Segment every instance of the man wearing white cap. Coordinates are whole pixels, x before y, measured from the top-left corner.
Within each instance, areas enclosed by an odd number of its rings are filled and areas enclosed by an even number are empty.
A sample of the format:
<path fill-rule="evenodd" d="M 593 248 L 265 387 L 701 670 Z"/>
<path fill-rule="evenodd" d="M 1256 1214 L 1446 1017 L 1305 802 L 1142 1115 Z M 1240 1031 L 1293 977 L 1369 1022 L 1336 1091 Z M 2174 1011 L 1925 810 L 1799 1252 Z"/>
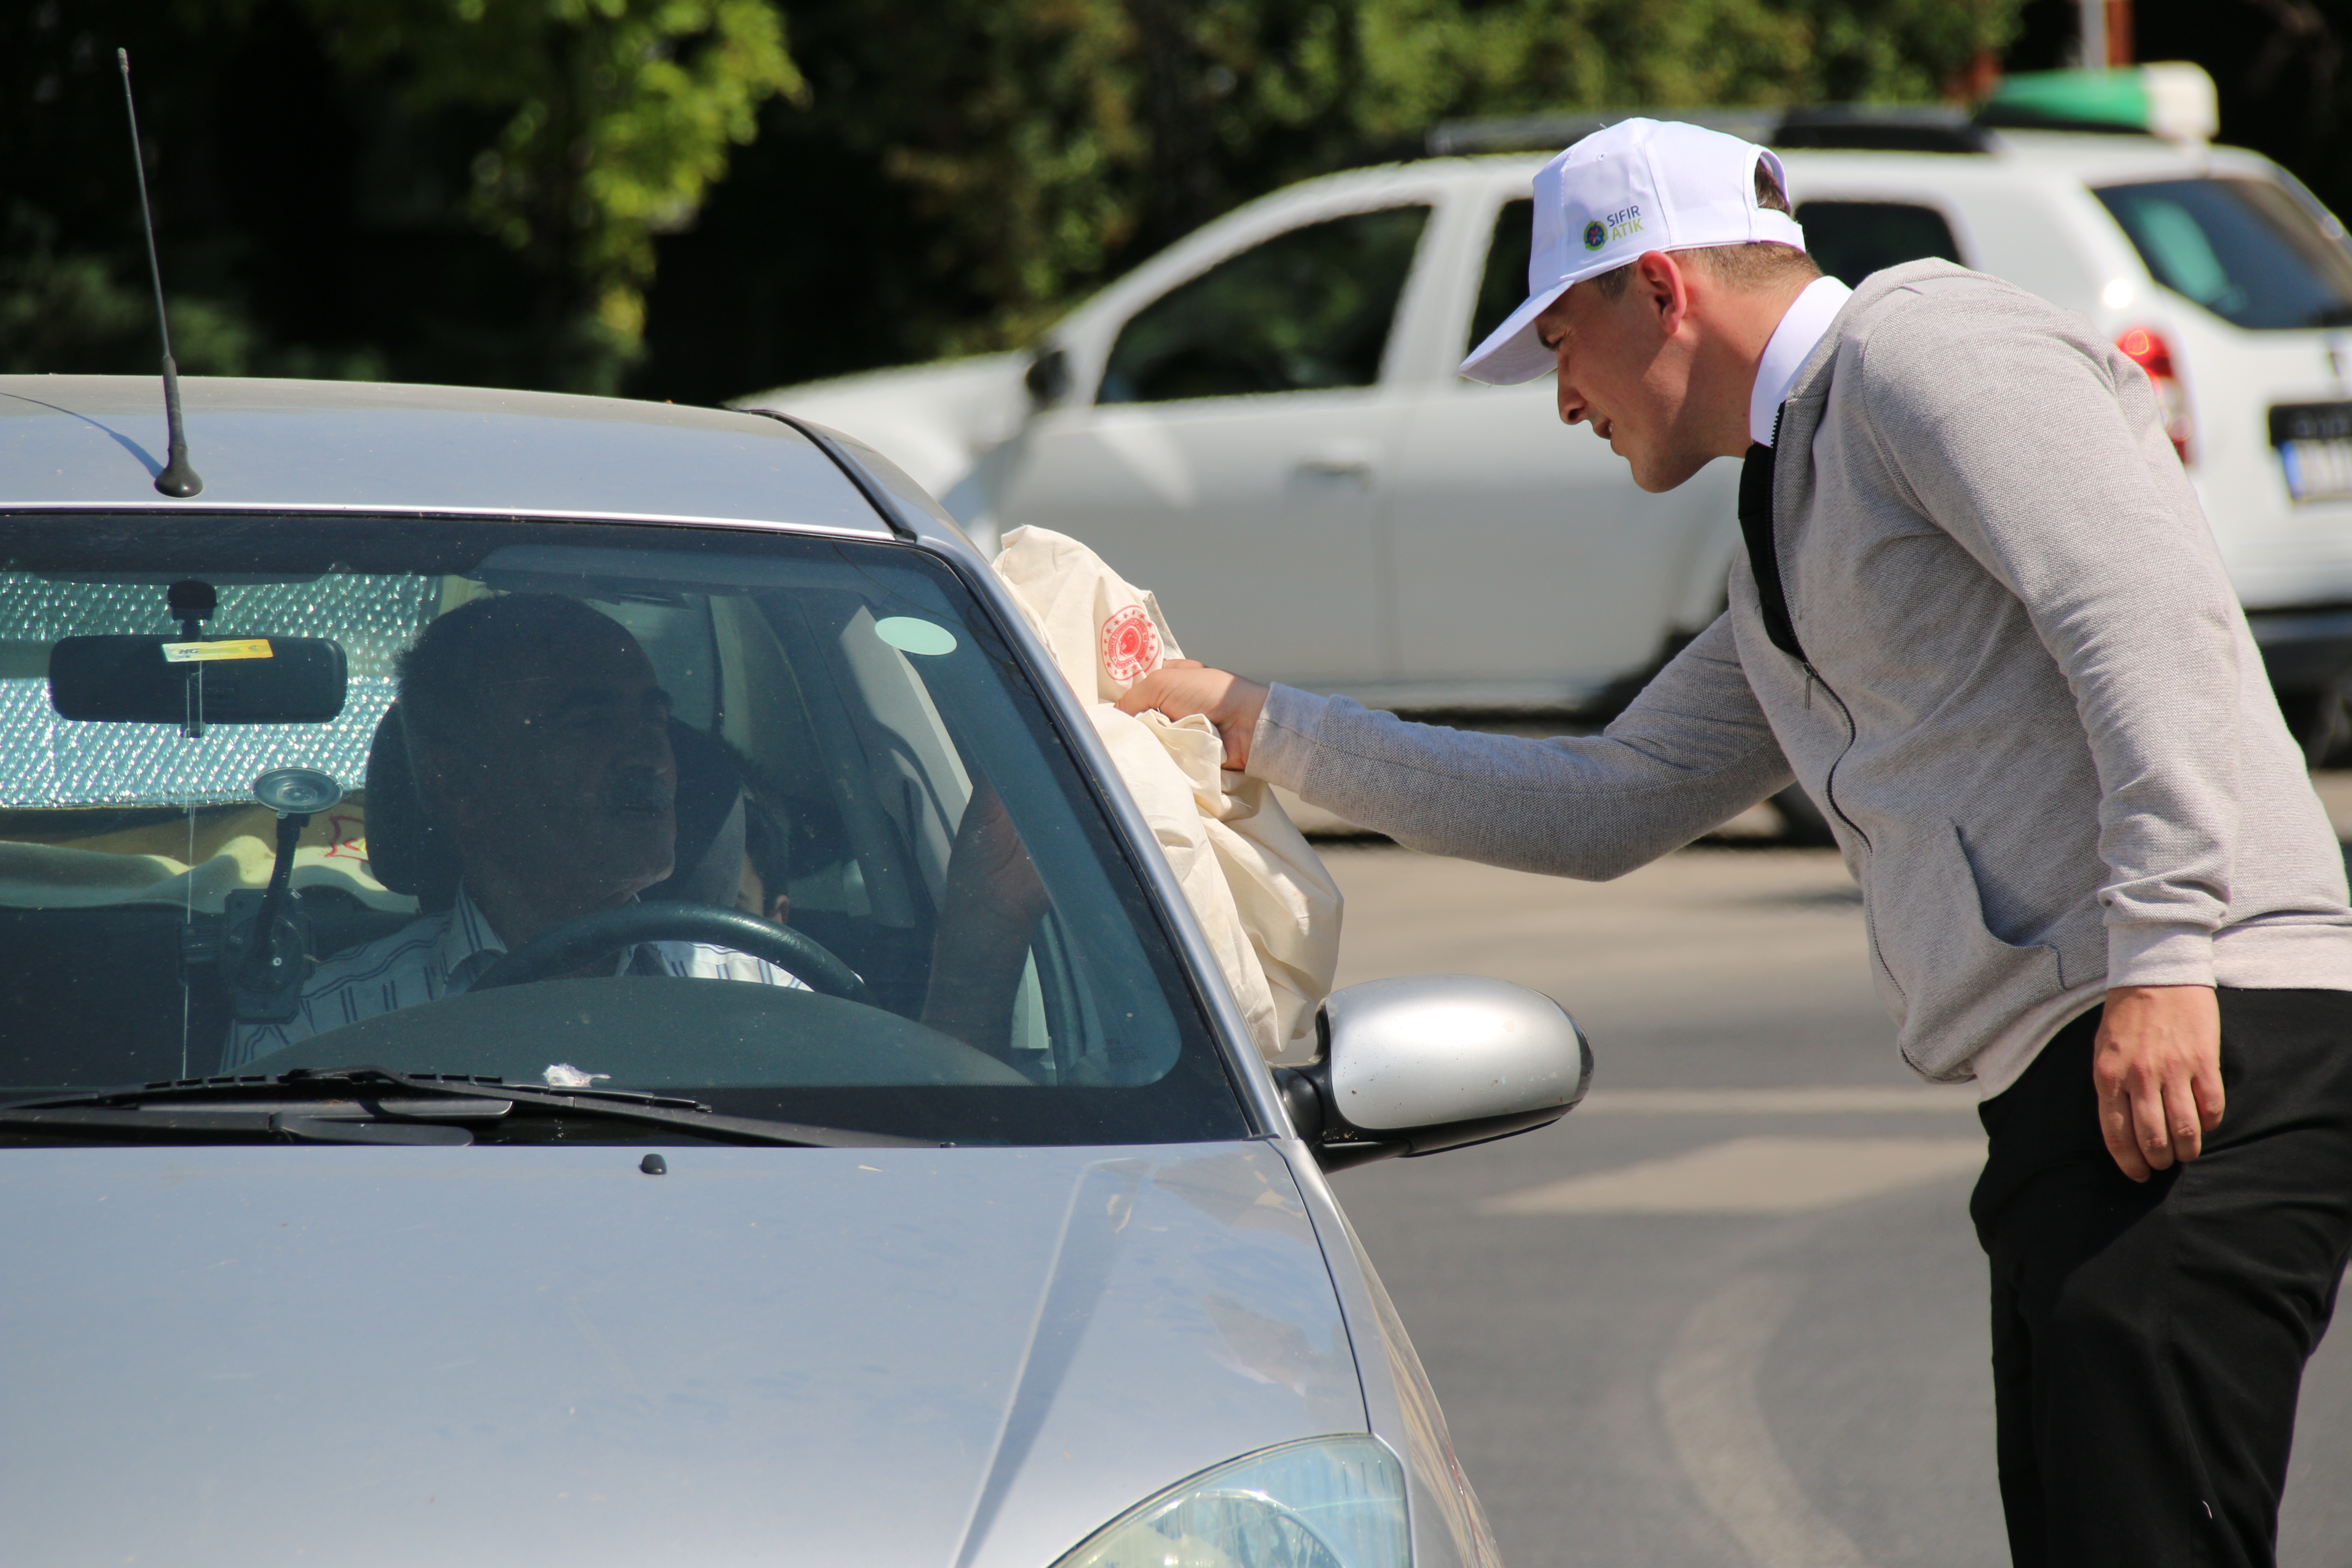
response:
<path fill-rule="evenodd" d="M 1797 779 L 1822 805 L 1864 895 L 1874 973 L 1907 1065 L 1930 1081 L 1978 1083 L 1990 1156 L 1969 1207 L 1990 1262 L 1999 1461 L 2013 1560 L 2030 1565 L 2270 1563 L 2301 1370 L 2325 1328 L 2352 1242 L 2352 926 L 2340 848 L 2313 795 L 2147 376 L 2079 319 L 2011 286 L 1940 260 L 1906 263 L 1848 289 L 1813 268 L 1772 153 L 1701 128 L 1633 119 L 1582 140 L 1537 174 L 1529 298 L 1462 366 L 1465 376 L 1502 384 L 1556 371 L 1562 421 L 1591 424 L 1650 491 L 1671 489 L 1715 458 L 1745 458 L 1728 607 L 1600 735 L 1543 741 L 1454 731 L 1193 665 L 1147 678 L 1121 706 L 1210 714 L 1238 767 L 1418 848 L 1550 874 L 1607 879 L 1682 845 Z"/>

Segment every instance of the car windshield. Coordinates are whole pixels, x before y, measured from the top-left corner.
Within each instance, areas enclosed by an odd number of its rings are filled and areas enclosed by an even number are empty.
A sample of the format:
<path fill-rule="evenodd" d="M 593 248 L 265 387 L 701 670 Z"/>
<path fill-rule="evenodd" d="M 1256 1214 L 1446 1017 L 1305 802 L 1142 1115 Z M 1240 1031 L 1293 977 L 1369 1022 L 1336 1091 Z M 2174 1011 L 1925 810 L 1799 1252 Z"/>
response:
<path fill-rule="evenodd" d="M 909 547 L 735 530 L 337 516 L 0 516 L 0 1097 L 14 1101 L 146 1082 L 375 1065 L 405 1074 L 486 1075 L 519 1084 L 687 1097 L 721 1113 L 958 1142 L 1127 1142 L 1244 1135 L 1239 1103 L 1157 915 L 1085 779 L 981 603 L 941 561 Z"/>
<path fill-rule="evenodd" d="M 2236 176 L 2148 182 L 2104 187 L 2095 193 L 2117 219 L 2158 282 L 2240 327 L 2259 330 L 2300 329 L 2352 323 L 2352 253 L 2284 188 L 2267 181 Z"/>

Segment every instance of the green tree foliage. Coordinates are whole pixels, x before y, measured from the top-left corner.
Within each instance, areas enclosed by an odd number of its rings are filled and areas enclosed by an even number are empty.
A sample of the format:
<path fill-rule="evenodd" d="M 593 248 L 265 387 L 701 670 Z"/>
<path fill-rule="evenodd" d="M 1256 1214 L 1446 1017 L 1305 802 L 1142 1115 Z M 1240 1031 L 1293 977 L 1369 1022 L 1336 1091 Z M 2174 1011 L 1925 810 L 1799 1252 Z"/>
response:
<path fill-rule="evenodd" d="M 0 232 L 0 372 L 35 373 L 65 364 L 89 372 L 147 372 L 159 363 L 159 343 L 152 293 L 118 277 L 105 260 L 87 253 L 59 252 L 54 220 L 36 208 L 14 204 Z M 212 300 L 182 296 L 174 306 L 175 357 L 191 374 L 245 374 L 254 367 L 254 330 L 242 314 Z"/>
<path fill-rule="evenodd" d="M 1955 68 L 2008 38 L 2020 0 L 26 0 L 0 9 L 0 166 L 11 170 L 0 226 L 0 366 L 32 369 L 141 369 L 144 281 L 111 50 L 132 47 L 183 360 L 194 371 L 364 374 L 716 398 L 798 377 L 1019 342 L 1098 284 L 1236 203 L 1317 172 L 1415 153 L 1446 118 L 1624 106 L 1934 97 Z"/>
<path fill-rule="evenodd" d="M 977 349 L 1019 342 L 1091 287 L 1239 201 L 1299 177 L 1374 157 L 1412 154 L 1433 125 L 1446 118 L 1623 106 L 1930 98 L 1973 57 L 2007 42 L 2019 0 L 793 0 L 793 35 L 812 90 L 805 105 L 770 113 L 771 126 L 856 153 L 895 186 L 926 232 L 919 267 L 936 287 L 894 322 L 902 353 Z"/>
<path fill-rule="evenodd" d="M 184 100 L 170 69 L 149 80 L 150 58 L 171 58 L 197 73 L 219 68 L 221 57 L 175 7 L 143 8 L 120 0 L 87 0 L 72 10 L 61 0 L 37 0 L 32 5 L 0 8 L 0 371 L 153 371 L 159 362 L 153 308 L 136 226 L 138 199 L 113 49 L 128 45 L 139 65 L 141 91 L 151 122 L 147 144 L 151 163 L 158 158 L 152 121 L 179 119 Z M 257 364 L 253 324 L 218 286 L 233 263 L 220 247 L 198 246 L 177 250 L 166 276 L 181 327 L 176 345 L 182 364 L 194 374 L 242 374 Z"/>
<path fill-rule="evenodd" d="M 131 48 L 181 361 L 194 374 L 373 374 L 613 392 L 637 354 L 656 235 L 688 221 L 733 151 L 756 132 L 761 104 L 803 90 L 770 0 L 35 0 L 0 9 L 0 166 L 11 171 L 0 218 L 0 369 L 122 370 L 152 365 L 153 341 L 114 48 Z"/>
<path fill-rule="evenodd" d="M 480 114 L 489 133 L 470 162 L 466 211 L 484 229 L 529 259 L 543 279 L 546 308 L 553 320 L 592 328 L 614 359 L 631 355 L 643 330 L 643 291 L 654 274 L 653 235 L 689 221 L 709 184 L 724 173 L 730 146 L 752 139 L 757 108 L 769 97 L 800 98 L 804 86 L 786 50 L 782 17 L 767 0 L 306 0 L 331 56 L 352 73 L 387 76 L 402 106 L 418 116 L 455 108 Z"/>

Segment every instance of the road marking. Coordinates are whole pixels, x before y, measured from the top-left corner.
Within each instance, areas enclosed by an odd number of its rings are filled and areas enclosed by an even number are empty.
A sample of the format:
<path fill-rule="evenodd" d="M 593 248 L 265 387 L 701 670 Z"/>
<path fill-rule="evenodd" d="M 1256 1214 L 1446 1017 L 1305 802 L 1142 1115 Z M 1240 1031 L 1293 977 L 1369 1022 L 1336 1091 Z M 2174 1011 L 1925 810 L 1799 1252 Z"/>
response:
<path fill-rule="evenodd" d="M 1670 1443 L 1701 1502 L 1734 1537 L 1758 1568 L 1868 1568 L 1859 1547 L 1813 1508 L 1773 1443 L 1757 1395 L 1756 1378 L 1763 1355 L 1798 1299 L 1797 1281 L 1785 1275 L 1751 1274 L 1737 1277 L 1686 1318 L 1659 1372 L 1655 1393 Z"/>
<path fill-rule="evenodd" d="M 1738 1089 L 1594 1089 L 1575 1110 L 1580 1118 L 1600 1114 L 1682 1114 L 1783 1115 L 1936 1112 L 1973 1113 L 1980 1101 L 1973 1089 L 1868 1086 L 1826 1086 Z"/>
<path fill-rule="evenodd" d="M 1728 1140 L 1676 1155 L 1534 1186 L 1485 1200 L 1478 1212 L 1494 1215 L 1787 1214 L 1821 1209 L 1977 1170 L 1985 1159 L 1982 1139 L 1906 1137 L 1866 1138 L 1751 1136 Z"/>

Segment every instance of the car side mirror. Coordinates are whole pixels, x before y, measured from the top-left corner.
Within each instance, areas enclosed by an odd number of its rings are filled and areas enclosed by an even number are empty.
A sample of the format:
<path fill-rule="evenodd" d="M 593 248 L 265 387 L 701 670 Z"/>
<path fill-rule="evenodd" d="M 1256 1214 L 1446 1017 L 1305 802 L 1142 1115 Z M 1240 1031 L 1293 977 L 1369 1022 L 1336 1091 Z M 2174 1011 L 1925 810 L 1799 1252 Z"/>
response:
<path fill-rule="evenodd" d="M 1507 982 L 1463 974 L 1367 981 L 1332 994 L 1318 1019 L 1323 1054 L 1311 1066 L 1276 1069 L 1292 1125 L 1327 1172 L 1394 1156 L 1418 1156 L 1532 1131 L 1556 1121 L 1584 1097 L 1593 1070 L 1591 1047 L 1574 1020 L 1550 997 Z"/>

